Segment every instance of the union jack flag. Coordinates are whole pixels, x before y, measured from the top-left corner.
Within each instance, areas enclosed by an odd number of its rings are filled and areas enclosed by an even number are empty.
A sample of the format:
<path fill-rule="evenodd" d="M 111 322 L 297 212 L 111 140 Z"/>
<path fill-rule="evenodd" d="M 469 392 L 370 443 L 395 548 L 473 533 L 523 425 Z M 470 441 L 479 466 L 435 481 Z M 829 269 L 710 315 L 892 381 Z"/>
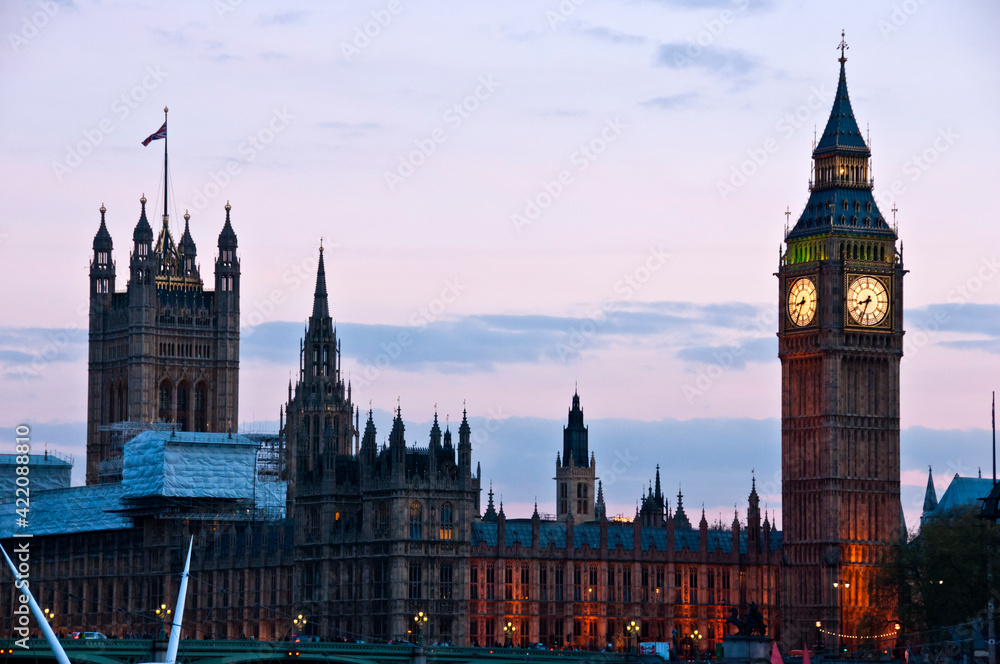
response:
<path fill-rule="evenodd" d="M 159 139 L 165 139 L 167 134 L 167 125 L 165 121 L 161 128 L 149 136 L 143 141 L 142 140 L 142 145 L 147 146 L 151 141 Z"/>

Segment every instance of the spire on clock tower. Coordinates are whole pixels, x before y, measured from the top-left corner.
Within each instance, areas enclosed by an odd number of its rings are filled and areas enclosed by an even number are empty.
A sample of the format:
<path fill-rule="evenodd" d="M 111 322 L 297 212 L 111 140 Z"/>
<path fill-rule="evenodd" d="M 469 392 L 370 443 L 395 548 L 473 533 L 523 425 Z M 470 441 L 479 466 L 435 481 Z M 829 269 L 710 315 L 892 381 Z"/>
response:
<path fill-rule="evenodd" d="M 858 237 L 876 237 L 895 240 L 896 235 L 880 211 L 872 193 L 873 181 L 870 169 L 871 152 L 858 126 L 849 96 L 846 78 L 846 43 L 842 42 L 838 85 L 828 121 L 812 155 L 813 163 L 809 186 L 811 194 L 796 224 L 786 235 L 786 242 L 792 243 L 796 240 L 834 234 Z"/>

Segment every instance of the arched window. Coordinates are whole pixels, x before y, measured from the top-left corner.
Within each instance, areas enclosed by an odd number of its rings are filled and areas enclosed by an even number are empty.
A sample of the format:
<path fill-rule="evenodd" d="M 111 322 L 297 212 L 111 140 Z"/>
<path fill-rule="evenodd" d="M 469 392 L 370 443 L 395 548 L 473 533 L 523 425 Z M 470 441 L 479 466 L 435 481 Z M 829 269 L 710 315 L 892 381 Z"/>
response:
<path fill-rule="evenodd" d="M 119 416 L 123 421 L 128 419 L 128 393 L 127 378 L 119 387 Z"/>
<path fill-rule="evenodd" d="M 409 539 L 418 540 L 422 539 L 422 508 L 419 502 L 415 501 L 410 504 L 409 523 Z"/>
<path fill-rule="evenodd" d="M 172 422 L 173 392 L 172 385 L 169 380 L 165 379 L 160 384 L 159 388 L 158 409 L 158 421 L 163 422 Z"/>
<path fill-rule="evenodd" d="M 190 385 L 186 382 L 182 382 L 177 389 L 177 398 L 176 421 L 180 426 L 181 430 L 186 431 L 190 430 L 188 421 L 189 409 Z"/>
<path fill-rule="evenodd" d="M 450 502 L 445 502 L 440 509 L 440 520 L 439 539 L 444 540 L 449 540 L 453 539 L 453 509 Z"/>
<path fill-rule="evenodd" d="M 206 382 L 200 381 L 195 385 L 194 400 L 194 431 L 199 432 L 204 432 L 208 431 L 207 420 L 207 408 L 208 392 Z"/>

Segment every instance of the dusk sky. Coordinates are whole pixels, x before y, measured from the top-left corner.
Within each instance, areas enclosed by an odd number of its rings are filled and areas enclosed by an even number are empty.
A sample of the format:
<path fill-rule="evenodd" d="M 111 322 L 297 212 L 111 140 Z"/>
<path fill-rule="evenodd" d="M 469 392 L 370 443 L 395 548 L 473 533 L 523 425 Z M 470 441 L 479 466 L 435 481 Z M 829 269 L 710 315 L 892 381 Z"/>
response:
<path fill-rule="evenodd" d="M 140 145 L 169 116 L 169 211 L 175 239 L 188 209 L 204 277 L 210 277 L 228 199 L 242 263 L 240 414 L 245 429 L 274 431 L 311 305 L 319 243 L 323 237 L 331 314 L 336 318 L 356 405 L 374 408 L 381 442 L 399 398 L 409 440 L 425 446 L 436 403 L 440 418 L 460 419 L 464 401 L 475 431 L 474 454 L 511 517 L 529 515 L 536 495 L 542 512 L 554 512 L 554 464 L 575 384 L 580 394 L 610 512 L 630 514 L 658 464 L 673 508 L 678 485 L 692 519 L 704 504 L 710 522 L 745 512 L 752 468 L 764 501 L 780 515 L 780 367 L 777 357 L 777 267 L 788 208 L 793 225 L 807 200 L 814 127 L 823 131 L 836 87 L 841 29 L 846 30 L 848 84 L 858 124 L 870 133 L 877 201 L 904 244 L 906 353 L 901 370 L 903 500 L 908 526 L 916 523 L 930 464 L 941 492 L 952 475 L 990 471 L 990 396 L 1000 364 L 1000 263 L 994 177 L 1000 152 L 1000 6 L 988 0 L 807 3 L 715 0 L 554 0 L 534 2 L 263 2 L 232 0 L 168 3 L 11 1 L 0 4 L 0 169 L 5 187 L 0 203 L 0 308 L 0 425 L 32 424 L 36 441 L 76 457 L 75 480 L 82 482 L 86 412 L 88 262 L 103 202 L 123 289 L 141 194 L 147 195 L 150 221 L 158 231 L 163 204 L 163 141 Z"/>

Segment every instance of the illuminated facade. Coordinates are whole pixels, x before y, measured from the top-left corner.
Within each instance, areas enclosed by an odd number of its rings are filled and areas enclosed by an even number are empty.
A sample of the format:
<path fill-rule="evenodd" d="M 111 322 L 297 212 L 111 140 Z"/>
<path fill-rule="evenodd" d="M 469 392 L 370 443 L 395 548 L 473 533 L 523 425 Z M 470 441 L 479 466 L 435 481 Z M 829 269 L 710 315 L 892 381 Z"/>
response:
<path fill-rule="evenodd" d="M 693 528 L 685 512 L 680 491 L 672 514 L 662 492 L 660 470 L 632 519 L 608 519 L 601 483 L 594 505 L 561 504 L 568 477 L 579 483 L 595 480 L 596 462 L 591 452 L 578 393 L 573 395 L 561 458 L 557 463 L 557 514 L 542 519 L 536 507 L 531 519 L 507 519 L 501 503 L 499 512 L 494 508 L 492 490 L 482 519 L 473 523 L 469 593 L 469 642 L 481 645 L 542 643 L 547 646 L 621 650 L 630 644 L 626 626 L 635 620 L 642 640 L 669 641 L 675 650 L 685 655 L 714 650 L 717 642 L 728 632 L 725 620 L 733 608 L 745 609 L 752 601 L 759 605 L 773 635 L 779 634 L 781 537 L 764 514 L 763 524 L 754 481 L 748 500 L 746 525 L 735 516 L 730 528 L 717 524 L 710 528 L 703 510 L 699 526 Z M 571 489 L 570 498 L 585 494 L 586 489 Z M 589 459 L 580 469 L 572 461 Z"/>
<path fill-rule="evenodd" d="M 902 526 L 900 492 L 899 368 L 903 350 L 903 260 L 895 229 L 886 222 L 874 199 L 869 150 L 855 119 L 849 98 L 842 50 L 839 82 L 830 118 L 814 151 L 809 200 L 795 226 L 787 232 L 779 269 L 779 353 L 782 369 L 782 498 L 784 566 L 782 610 L 785 646 L 794 647 L 817 637 L 817 621 L 829 646 L 852 642 L 841 637 L 882 632 L 891 616 L 881 614 L 868 590 L 877 565 L 899 542 Z"/>

